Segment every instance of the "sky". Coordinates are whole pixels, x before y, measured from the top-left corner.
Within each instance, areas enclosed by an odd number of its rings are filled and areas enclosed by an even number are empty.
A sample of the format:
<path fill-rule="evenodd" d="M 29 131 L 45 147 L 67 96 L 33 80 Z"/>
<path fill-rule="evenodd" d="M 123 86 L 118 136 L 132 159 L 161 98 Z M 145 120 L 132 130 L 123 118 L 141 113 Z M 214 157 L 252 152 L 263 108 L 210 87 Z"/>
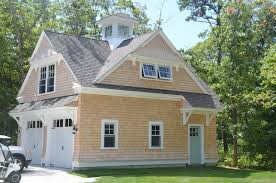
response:
<path fill-rule="evenodd" d="M 203 40 L 198 37 L 198 34 L 204 31 L 204 30 L 208 29 L 208 25 L 203 23 L 191 22 L 186 22 L 185 19 L 189 13 L 187 12 L 180 12 L 178 7 L 177 0 L 166 0 L 163 9 L 162 13 L 162 17 L 166 22 L 162 27 L 164 32 L 177 49 L 184 48 L 185 50 L 192 47 L 199 42 Z M 159 14 L 163 0 L 133 0 L 142 5 L 146 5 L 147 8 L 146 13 L 150 19 L 149 23 L 153 24 L 159 17 Z"/>

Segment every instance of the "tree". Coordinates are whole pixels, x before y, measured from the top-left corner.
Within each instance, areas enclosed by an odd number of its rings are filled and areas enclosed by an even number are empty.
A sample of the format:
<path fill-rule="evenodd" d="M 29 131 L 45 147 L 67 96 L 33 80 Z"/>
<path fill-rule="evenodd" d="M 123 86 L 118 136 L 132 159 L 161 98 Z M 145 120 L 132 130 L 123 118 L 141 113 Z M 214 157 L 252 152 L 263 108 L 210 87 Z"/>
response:
<path fill-rule="evenodd" d="M 209 33 L 206 40 L 184 53 L 186 57 L 195 67 L 205 81 L 207 81 L 220 97 L 224 105 L 224 110 L 218 117 L 218 129 L 220 132 L 223 127 L 222 120 L 227 127 L 226 133 L 232 140 L 233 153 L 231 156 L 233 160 L 231 165 L 238 166 L 240 161 L 239 157 L 244 156 L 250 160 L 247 161 L 258 161 L 259 165 L 264 164 L 261 162 L 270 162 L 265 164 L 265 166 L 272 167 L 273 151 L 272 139 L 274 140 L 275 134 L 272 119 L 275 119 L 275 110 L 274 106 L 271 102 L 267 104 L 270 110 L 265 109 L 260 100 L 258 102 L 256 93 L 263 93 L 270 90 L 266 89 L 259 90 L 264 87 L 263 72 L 271 73 L 273 59 L 270 59 L 269 66 L 265 70 L 263 61 L 264 53 L 272 44 L 275 44 L 275 14 L 272 7 L 273 3 L 270 1 L 244 3 L 240 1 L 225 4 L 220 16 L 221 23 L 220 28 L 223 33 L 220 37 L 215 37 L 213 33 Z M 216 54 L 216 39 L 221 39 L 222 57 L 220 66 L 214 62 Z M 269 96 L 275 96 L 270 93 L 262 96 L 262 99 L 266 98 L 270 101 L 274 101 Z M 271 55 L 269 58 L 275 57 Z"/>

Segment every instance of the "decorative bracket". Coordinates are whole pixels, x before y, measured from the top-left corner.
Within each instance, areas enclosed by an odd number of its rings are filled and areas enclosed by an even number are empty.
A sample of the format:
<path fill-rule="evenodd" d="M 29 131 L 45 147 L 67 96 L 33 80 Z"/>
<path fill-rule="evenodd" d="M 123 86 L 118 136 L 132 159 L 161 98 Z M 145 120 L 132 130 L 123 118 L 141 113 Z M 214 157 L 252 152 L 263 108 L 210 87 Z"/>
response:
<path fill-rule="evenodd" d="M 183 111 L 183 115 L 182 113 L 183 119 L 183 124 L 186 125 L 189 120 L 190 117 L 192 113 L 192 111 Z"/>
<path fill-rule="evenodd" d="M 216 113 L 206 113 L 206 126 L 209 126 L 211 122 L 216 115 Z"/>
<path fill-rule="evenodd" d="M 132 60 L 132 66 L 136 66 L 136 63 L 137 57 L 133 57 Z"/>

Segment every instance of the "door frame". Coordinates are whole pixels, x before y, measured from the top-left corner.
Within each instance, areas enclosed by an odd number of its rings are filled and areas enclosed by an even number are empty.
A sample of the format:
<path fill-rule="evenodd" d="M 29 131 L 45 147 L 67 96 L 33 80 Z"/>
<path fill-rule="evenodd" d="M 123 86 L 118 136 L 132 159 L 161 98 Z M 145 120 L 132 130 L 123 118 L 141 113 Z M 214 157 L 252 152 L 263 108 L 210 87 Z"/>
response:
<path fill-rule="evenodd" d="M 193 126 L 200 127 L 201 139 L 200 137 L 201 141 L 201 164 L 204 164 L 205 163 L 204 152 L 204 125 L 202 124 L 198 124 L 190 123 L 192 124 L 188 124 L 188 150 L 189 158 L 188 162 L 190 162 L 187 164 L 191 165 L 190 159 L 191 161 L 190 154 L 190 127 Z"/>

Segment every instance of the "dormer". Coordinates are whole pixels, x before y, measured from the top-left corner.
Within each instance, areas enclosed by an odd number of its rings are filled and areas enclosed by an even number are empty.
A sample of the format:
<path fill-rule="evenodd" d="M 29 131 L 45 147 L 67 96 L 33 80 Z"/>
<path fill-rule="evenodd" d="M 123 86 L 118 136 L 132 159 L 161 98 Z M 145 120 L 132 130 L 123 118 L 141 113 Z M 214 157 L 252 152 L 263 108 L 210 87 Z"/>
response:
<path fill-rule="evenodd" d="M 114 14 L 97 21 L 97 25 L 99 25 L 102 29 L 102 40 L 107 40 L 112 50 L 119 46 L 121 42 L 125 40 L 133 37 L 133 28 L 136 23 L 138 23 L 137 19 L 134 18 L 127 15 L 121 14 Z"/>

